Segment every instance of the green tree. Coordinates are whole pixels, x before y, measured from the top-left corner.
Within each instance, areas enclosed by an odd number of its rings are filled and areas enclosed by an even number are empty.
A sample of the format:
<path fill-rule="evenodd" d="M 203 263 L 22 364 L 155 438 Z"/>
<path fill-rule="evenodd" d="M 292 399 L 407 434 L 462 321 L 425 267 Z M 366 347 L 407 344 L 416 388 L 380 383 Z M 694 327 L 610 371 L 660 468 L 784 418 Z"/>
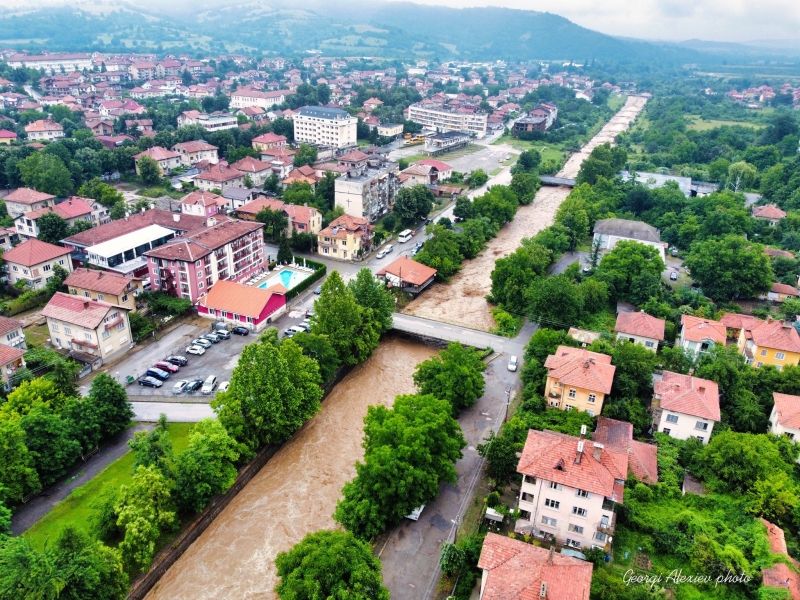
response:
<path fill-rule="evenodd" d="M 485 384 L 482 374 L 486 367 L 476 349 L 463 347 L 460 343 L 450 343 L 446 349 L 440 351 L 439 356 L 435 356 L 417 365 L 413 378 L 421 395 L 432 395 L 437 398 L 448 401 L 452 408 L 453 416 L 457 416 L 463 409 L 474 405 L 475 401 L 483 395 Z"/>
<path fill-rule="evenodd" d="M 612 396 L 623 398 L 650 398 L 652 394 L 652 375 L 660 358 L 653 352 L 642 345 L 625 340 L 617 342 L 611 352 L 612 364 L 617 367 L 613 377 Z"/>
<path fill-rule="evenodd" d="M 772 267 L 762 245 L 751 242 L 740 236 L 729 235 L 719 239 L 710 239 L 693 244 L 684 265 L 690 269 L 692 278 L 700 284 L 705 295 L 716 301 L 729 300 L 735 298 L 754 298 L 770 289 L 773 279 Z"/>
<path fill-rule="evenodd" d="M 1 418 L 0 423 L 0 501 L 6 504 L 19 502 L 28 493 L 41 491 L 41 484 L 35 466 L 34 458 L 28 449 L 25 443 L 26 434 L 18 419 Z"/>
<path fill-rule="evenodd" d="M 284 236 L 289 224 L 286 214 L 281 210 L 273 210 L 268 207 L 265 207 L 255 215 L 255 220 L 265 224 L 264 233 L 265 240 L 270 241 L 274 241 Z"/>
<path fill-rule="evenodd" d="M 320 375 L 322 382 L 327 382 L 331 380 L 340 364 L 339 356 L 326 335 L 320 335 L 302 332 L 293 337 L 292 341 L 300 347 L 304 355 L 316 361 L 318 365 Z"/>
<path fill-rule="evenodd" d="M 281 240 L 278 253 L 276 259 L 279 264 L 290 264 L 293 260 L 293 256 L 290 248 L 289 243 L 287 238 L 283 237 Z"/>
<path fill-rule="evenodd" d="M 506 482 L 516 471 L 518 460 L 516 456 L 517 447 L 513 440 L 510 436 L 504 435 L 496 436 L 492 430 L 489 434 L 484 443 L 477 446 L 477 451 L 480 456 L 486 459 L 487 463 L 487 469 L 489 476 L 499 482 Z"/>
<path fill-rule="evenodd" d="M 489 178 L 485 171 L 482 169 L 477 169 L 471 173 L 470 173 L 468 181 L 469 181 L 469 189 L 475 189 L 479 188 L 487 183 Z"/>
<path fill-rule="evenodd" d="M 613 249 L 602 258 L 596 272 L 597 279 L 606 283 L 612 296 L 617 299 L 631 302 L 637 305 L 642 304 L 652 297 L 658 295 L 661 287 L 661 275 L 666 267 L 657 250 L 651 246 L 632 241 L 619 241 Z"/>
<path fill-rule="evenodd" d="M 78 191 L 79 196 L 91 198 L 108 207 L 112 206 L 119 202 L 124 202 L 124 197 L 116 188 L 103 182 L 98 178 L 94 178 L 83 184 Z"/>
<path fill-rule="evenodd" d="M 518 314 L 525 313 L 527 306 L 525 292 L 536 277 L 544 275 L 551 261 L 552 253 L 539 244 L 529 243 L 524 245 L 508 256 L 497 260 L 491 275 L 492 284 L 491 288 L 490 301 L 497 304 L 502 304 L 506 309 Z"/>
<path fill-rule="evenodd" d="M 243 181 L 244 186 L 248 189 L 252 189 L 254 186 L 252 179 L 249 174 L 245 174 Z"/>
<path fill-rule="evenodd" d="M 86 534 L 69 525 L 61 531 L 52 550 L 55 571 L 63 576 L 64 587 L 58 597 L 68 600 L 83 600 L 90 598 L 97 600 L 119 600 L 126 597 L 128 590 L 128 576 L 125 572 L 119 552 L 91 538 Z"/>
<path fill-rule="evenodd" d="M 583 302 L 577 285 L 566 275 L 562 274 L 550 277 L 535 279 L 531 284 L 526 293 L 529 314 L 532 319 L 559 328 L 577 325 L 583 311 Z"/>
<path fill-rule="evenodd" d="M 18 163 L 20 175 L 26 186 L 41 192 L 63 197 L 69 195 L 73 189 L 70 171 L 58 156 L 42 152 L 36 152 Z"/>
<path fill-rule="evenodd" d="M 139 467 L 155 468 L 167 477 L 171 476 L 173 465 L 173 450 L 167 425 L 167 416 L 162 413 L 155 428 L 151 431 L 136 431 L 132 440 L 128 440 L 128 445 L 131 449 L 134 456 L 134 472 Z"/>
<path fill-rule="evenodd" d="M 60 597 L 66 585 L 64 575 L 56 566 L 52 552 L 37 552 L 31 545 L 27 538 L 19 537 L 9 537 L 0 544 L 0 598 L 11 600 L 23 599 L 40 600 L 55 600 Z"/>
<path fill-rule="evenodd" d="M 537 176 L 528 172 L 518 172 L 513 175 L 511 182 L 509 186 L 516 195 L 520 204 L 527 205 L 533 202 L 536 193 L 541 185 L 541 183 Z"/>
<path fill-rule="evenodd" d="M 305 143 L 301 143 L 294 156 L 293 163 L 295 167 L 300 167 L 306 165 L 313 165 L 317 159 L 317 148 Z"/>
<path fill-rule="evenodd" d="M 371 270 L 366 267 L 359 270 L 356 277 L 349 282 L 347 287 L 353 294 L 358 305 L 364 308 L 373 310 L 378 321 L 381 334 L 392 328 L 392 317 L 395 307 L 395 300 L 391 293 L 382 282 L 375 278 Z"/>
<path fill-rule="evenodd" d="M 138 159 L 136 166 L 139 176 L 143 183 L 151 186 L 156 184 L 160 181 L 162 174 L 161 169 L 157 162 L 152 157 L 145 155 Z"/>
<path fill-rule="evenodd" d="M 316 183 L 314 192 L 318 200 L 316 204 L 323 213 L 333 209 L 335 202 L 335 181 L 337 177 L 332 171 L 326 171 L 322 179 Z"/>
<path fill-rule="evenodd" d="M 124 387 L 107 374 L 100 372 L 92 381 L 88 396 L 85 400 L 92 404 L 97 412 L 102 428 L 102 437 L 112 437 L 117 435 L 127 428 L 134 416 L 133 411 L 127 397 Z"/>
<path fill-rule="evenodd" d="M 40 402 L 35 402 L 29 412 L 21 418 L 20 425 L 25 432 L 25 442 L 42 485 L 46 486 L 53 483 L 71 467 L 80 456 L 81 448 L 80 443 L 71 437 L 71 432 L 66 422 L 48 406 Z"/>
<path fill-rule="evenodd" d="M 457 198 L 453 212 L 454 216 L 458 219 L 465 220 L 472 218 L 474 216 L 474 212 L 471 199 L 468 196 L 464 195 Z"/>
<path fill-rule="evenodd" d="M 564 228 L 569 238 L 569 249 L 574 250 L 578 243 L 588 236 L 589 232 L 590 222 L 585 203 L 577 194 L 572 193 L 561 204 L 556 214 L 555 222 Z M 580 187 L 575 191 L 580 191 Z"/>
<path fill-rule="evenodd" d="M 45 242 L 58 245 L 60 241 L 68 236 L 69 227 L 66 220 L 54 212 L 47 212 L 37 219 L 37 224 L 39 231 L 38 239 Z"/>
<path fill-rule="evenodd" d="M 71 360 L 58 363 L 64 367 L 58 374 L 56 378 L 52 378 L 55 382 L 67 386 L 62 388 L 62 392 L 74 395 L 76 393 L 75 378 L 80 369 L 70 371 L 67 365 L 74 365 L 78 364 Z M 49 277 L 45 287 L 47 294 L 51 296 L 58 292 L 67 292 L 64 282 L 69 275 L 68 271 L 59 265 L 54 265 L 52 273 L 54 274 Z"/>
<path fill-rule="evenodd" d="M 424 185 L 419 184 L 410 188 L 404 187 L 399 190 L 396 197 L 393 212 L 406 224 L 416 223 L 421 219 L 427 217 L 432 208 L 434 200 L 432 192 Z"/>
<path fill-rule="evenodd" d="M 318 600 L 335 598 L 345 600 L 389 600 L 389 591 L 382 585 L 381 564 L 378 558 L 374 557 L 370 546 L 347 532 L 324 530 L 308 534 L 288 552 L 282 552 L 277 555 L 275 562 L 278 575 L 282 581 L 275 587 L 280 600 Z"/>
<path fill-rule="evenodd" d="M 533 173 L 541 163 L 541 154 L 536 149 L 531 149 L 522 152 L 519 157 L 516 163 L 511 169 L 512 175 L 516 175 L 518 173 Z"/>
<path fill-rule="evenodd" d="M 757 169 L 752 165 L 744 161 L 740 161 L 730 165 L 728 172 L 728 187 L 735 192 L 742 192 L 752 187 L 758 175 Z"/>

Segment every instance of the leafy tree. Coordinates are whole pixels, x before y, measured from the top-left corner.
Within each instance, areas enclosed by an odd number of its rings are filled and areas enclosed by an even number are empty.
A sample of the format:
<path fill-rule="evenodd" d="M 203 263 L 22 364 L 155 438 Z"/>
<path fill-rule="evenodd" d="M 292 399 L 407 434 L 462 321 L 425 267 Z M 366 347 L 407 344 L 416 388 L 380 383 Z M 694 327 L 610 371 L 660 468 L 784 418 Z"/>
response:
<path fill-rule="evenodd" d="M 544 247 L 535 243 L 530 243 L 522 246 L 508 256 L 497 260 L 494 269 L 491 274 L 492 283 L 490 301 L 494 303 L 501 304 L 508 310 L 517 314 L 524 313 L 527 307 L 525 292 L 535 277 L 544 275 L 551 261 L 552 254 Z"/>
<path fill-rule="evenodd" d="M 453 212 L 454 216 L 458 219 L 464 220 L 472 218 L 474 214 L 472 203 L 471 199 L 468 196 L 464 195 L 457 198 Z"/>
<path fill-rule="evenodd" d="M 128 576 L 124 569 L 119 552 L 106 546 L 100 542 L 92 539 L 86 534 L 69 525 L 61 531 L 52 550 L 55 571 L 63 576 L 64 587 L 58 597 L 70 600 L 84 600 L 88 598 L 99 600 L 118 600 L 126 597 L 128 590 Z"/>
<path fill-rule="evenodd" d="M 6 402 L 0 405 L 0 416 L 6 417 L 10 416 L 25 415 L 38 403 L 44 404 L 57 412 L 61 410 L 64 403 L 65 397 L 52 381 L 44 378 L 39 378 L 31 381 L 25 381 L 8 394 Z"/>
<path fill-rule="evenodd" d="M 31 492 L 39 492 L 42 488 L 35 466 L 34 457 L 28 449 L 25 443 L 26 434 L 18 419 L 12 419 L 2 418 L 0 422 L 0 499 L 3 503 L 18 502 L 27 494 Z"/>
<path fill-rule="evenodd" d="M 53 483 L 71 467 L 80 455 L 81 447 L 79 442 L 71 437 L 67 423 L 48 406 L 40 402 L 33 404 L 29 412 L 20 419 L 20 425 L 25 432 L 25 442 L 43 487 Z"/>
<path fill-rule="evenodd" d="M 582 241 L 589 234 L 590 222 L 585 203 L 583 199 L 573 192 L 561 204 L 556 214 L 555 223 L 563 227 L 569 239 L 569 249 L 574 250 L 578 243 Z M 580 192 L 582 188 L 578 188 L 574 191 Z"/>
<path fill-rule="evenodd" d="M 317 362 L 321 379 L 324 383 L 330 381 L 333 377 L 340 364 L 339 358 L 337 353 L 327 336 L 301 332 L 293 337 L 292 341 L 302 349 L 303 354 Z"/>
<path fill-rule="evenodd" d="M 97 412 L 102 429 L 102 436 L 112 437 L 117 435 L 127 428 L 134 416 L 133 411 L 127 397 L 124 387 L 107 374 L 100 372 L 92 381 L 86 402 L 90 402 Z"/>
<path fill-rule="evenodd" d="M 393 296 L 381 281 L 377 280 L 370 269 L 365 267 L 359 270 L 355 278 L 350 281 L 347 286 L 353 294 L 358 305 L 363 308 L 372 309 L 378 321 L 381 334 L 392 328 L 392 316 L 395 306 L 395 301 Z"/>
<path fill-rule="evenodd" d="M 323 213 L 333 208 L 335 204 L 335 181 L 337 177 L 332 171 L 326 171 L 322 179 L 316 183 L 314 192 L 318 200 L 316 204 Z"/>
<path fill-rule="evenodd" d="M 728 172 L 728 187 L 735 192 L 742 192 L 752 187 L 758 175 L 758 170 L 752 165 L 744 161 L 740 161 L 730 165 Z"/>
<path fill-rule="evenodd" d="M 293 163 L 295 167 L 300 167 L 306 165 L 313 165 L 317 159 L 317 148 L 305 143 L 301 143 L 294 156 Z"/>
<path fill-rule="evenodd" d="M 54 212 L 47 212 L 37 219 L 37 224 L 39 231 L 38 239 L 45 242 L 58 245 L 61 239 L 68 237 L 69 227 L 66 220 Z"/>
<path fill-rule="evenodd" d="M 347 532 L 322 530 L 308 535 L 288 551 L 279 553 L 275 561 L 277 572 L 281 580 L 275 589 L 281 600 L 314 600 L 326 598 L 338 598 L 350 600 L 389 600 L 389 591 L 382 585 L 380 560 L 373 556 L 371 546 Z"/>
<path fill-rule="evenodd" d="M 589 157 L 582 163 L 580 171 L 576 180 L 578 185 L 585 183 L 591 185 L 595 185 L 600 178 L 612 179 L 616 176 L 617 172 L 623 168 L 627 161 L 627 154 L 624 149 L 617 147 L 611 147 L 610 143 L 606 143 L 593 149 Z"/>
<path fill-rule="evenodd" d="M 146 292 L 140 295 L 141 300 L 147 304 L 153 312 L 158 314 L 176 316 L 183 314 L 192 307 L 192 302 L 186 299 L 174 297 L 168 294 L 158 291 Z"/>
<path fill-rule="evenodd" d="M 596 278 L 606 283 L 612 296 L 620 300 L 628 301 L 637 305 L 642 304 L 652 297 L 658 295 L 661 285 L 661 275 L 666 266 L 656 249 L 650 246 L 633 241 L 619 241 L 612 250 L 603 257 L 597 269 Z"/>
<path fill-rule="evenodd" d="M 139 467 L 155 468 L 167 477 L 172 474 L 173 451 L 168 429 L 166 415 L 162 413 L 155 428 L 151 431 L 138 431 L 134 433 L 134 437 L 127 442 L 134 455 L 134 471 Z"/>
<path fill-rule="evenodd" d="M 31 545 L 27 538 L 19 537 L 9 537 L 0 544 L 0 588 L 3 600 L 30 599 L 53 600 L 60 597 L 66 585 L 63 575 L 56 567 L 52 552 L 37 552 Z"/>
<path fill-rule="evenodd" d="M 612 364 L 616 367 L 612 389 L 612 396 L 623 398 L 648 398 L 652 396 L 652 374 L 660 359 L 655 353 L 641 345 L 624 340 L 619 340 L 611 350 Z"/>
<path fill-rule="evenodd" d="M 437 270 L 437 277 L 446 281 L 461 268 L 461 263 L 464 258 L 458 243 L 458 238 L 455 233 L 440 225 L 435 225 L 430 228 L 433 237 L 427 240 L 421 250 L 415 257 L 415 261 L 419 262 Z"/>
<path fill-rule="evenodd" d="M 719 239 L 711 239 L 695 243 L 685 261 L 685 266 L 690 269 L 692 278 L 701 285 L 704 293 L 713 300 L 719 301 L 737 298 L 754 298 L 770 289 L 773 279 L 772 267 L 762 245 L 753 243 L 740 236 L 729 235 Z"/>
<path fill-rule="evenodd" d="M 532 319 L 559 327 L 567 327 L 577 324 L 583 310 L 583 302 L 577 285 L 565 274 L 562 274 L 534 280 L 526 292 L 529 313 Z"/>
<path fill-rule="evenodd" d="M 289 243 L 287 238 L 283 237 L 281 240 L 278 253 L 276 259 L 279 264 L 290 264 L 293 260 L 293 256 L 290 248 Z"/>
<path fill-rule="evenodd" d="M 450 575 L 456 572 L 463 566 L 465 560 L 464 551 L 454 544 L 449 542 L 445 542 L 442 547 L 439 563 L 443 573 Z"/>
<path fill-rule="evenodd" d="M 526 172 L 520 172 L 513 175 L 509 188 L 516 194 L 520 204 L 527 205 L 533 202 L 536 193 L 541 185 L 540 180 L 533 174 Z"/>
<path fill-rule="evenodd" d="M 477 451 L 480 456 L 486 459 L 487 463 L 487 469 L 489 476 L 499 482 L 506 482 L 511 475 L 515 474 L 518 462 L 516 456 L 517 448 L 515 443 L 509 436 L 505 435 L 496 436 L 492 430 L 489 434 L 484 443 L 477 446 Z"/>
<path fill-rule="evenodd" d="M 489 178 L 485 171 L 482 169 L 477 169 L 469 174 L 469 189 L 475 189 L 479 188 L 487 183 Z"/>
<path fill-rule="evenodd" d="M 489 219 L 499 227 L 513 219 L 518 207 L 518 201 L 513 191 L 508 186 L 497 185 L 488 190 L 487 192 L 473 200 L 473 209 L 476 215 L 485 217 Z"/>
<path fill-rule="evenodd" d="M 112 206 L 119 202 L 124 202 L 124 198 L 121 193 L 114 187 L 103 182 L 98 178 L 94 178 L 83 184 L 78 191 L 79 196 L 91 198 L 108 207 Z"/>
<path fill-rule="evenodd" d="M 46 292 L 50 297 L 57 292 L 67 292 L 64 282 L 69 275 L 68 271 L 59 265 L 54 265 L 52 274 L 48 279 L 45 286 Z M 56 375 L 59 383 L 67 386 L 61 390 L 65 393 L 69 392 L 74 394 L 76 389 L 74 381 L 80 368 L 74 370 L 69 369 L 68 365 L 76 365 L 77 363 L 71 361 L 60 361 L 60 365 L 64 368 Z"/>
<path fill-rule="evenodd" d="M 281 210 L 273 210 L 266 206 L 256 214 L 255 220 L 265 224 L 264 233 L 265 240 L 270 241 L 274 241 L 284 236 L 289 224 L 286 214 Z"/>
<path fill-rule="evenodd" d="M 63 197 L 69 195 L 73 189 L 70 172 L 60 158 L 52 154 L 47 154 L 43 152 L 36 152 L 18 163 L 20 175 L 26 186 L 41 192 Z"/>
<path fill-rule="evenodd" d="M 513 176 L 521 172 L 526 173 L 532 173 L 541 163 L 541 155 L 536 149 L 531 149 L 522 152 L 519 157 L 516 163 L 511 170 Z"/>
<path fill-rule="evenodd" d="M 152 157 L 145 155 L 138 159 L 137 165 L 137 170 L 140 178 L 145 185 L 155 185 L 160 181 L 162 174 L 161 169 L 157 162 Z"/>
<path fill-rule="evenodd" d="M 409 188 L 403 187 L 398 191 L 395 201 L 393 211 L 403 222 L 408 224 L 417 222 L 421 219 L 427 217 L 432 208 L 434 200 L 432 192 L 424 185 L 419 184 Z"/>
<path fill-rule="evenodd" d="M 485 383 L 482 374 L 486 367 L 479 355 L 473 348 L 466 348 L 458 343 L 450 343 L 446 349 L 440 351 L 439 356 L 435 356 L 417 365 L 413 378 L 421 394 L 430 395 L 448 401 L 452 408 L 453 415 L 457 416 L 464 408 L 474 405 L 475 401 L 483 395 Z"/>

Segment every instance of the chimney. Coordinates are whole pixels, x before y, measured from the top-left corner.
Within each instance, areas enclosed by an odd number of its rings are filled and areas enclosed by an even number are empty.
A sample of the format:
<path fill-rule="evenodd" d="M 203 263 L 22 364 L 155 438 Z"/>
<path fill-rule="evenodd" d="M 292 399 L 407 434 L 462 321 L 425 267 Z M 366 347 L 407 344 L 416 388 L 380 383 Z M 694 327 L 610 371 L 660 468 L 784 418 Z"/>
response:
<path fill-rule="evenodd" d="M 142 207 L 141 209 L 141 213 L 144 214 L 146 210 L 145 207 Z"/>
<path fill-rule="evenodd" d="M 582 455 L 584 448 L 584 441 L 582 440 L 578 442 L 576 457 L 574 462 L 579 465 L 581 462 Z"/>
<path fill-rule="evenodd" d="M 699 393 L 704 395 L 705 393 L 705 388 L 704 386 L 700 386 L 698 389 L 698 391 Z"/>
<path fill-rule="evenodd" d="M 179 222 L 180 220 L 180 214 L 175 213 L 174 215 L 173 213 L 173 221 L 175 222 Z"/>
<path fill-rule="evenodd" d="M 540 598 L 546 598 L 547 596 L 547 583 L 543 581 L 542 580 L 540 587 Z M 552 555 L 552 546 L 551 548 L 551 557 Z M 551 558 L 550 565 L 552 560 Z"/>
<path fill-rule="evenodd" d="M 593 445 L 593 457 L 598 463 L 601 459 L 602 453 L 604 446 L 603 444 L 595 442 Z"/>
<path fill-rule="evenodd" d="M 84 300 L 83 305 L 84 303 L 84 310 L 87 310 L 89 307 L 89 300 L 87 299 L 88 300 Z"/>
<path fill-rule="evenodd" d="M 548 564 L 552 565 L 555 551 L 555 545 L 551 545 L 548 556 Z"/>
<path fill-rule="evenodd" d="M 587 430 L 587 428 L 585 424 L 581 426 L 580 433 L 580 440 L 583 440 L 586 434 Z"/>

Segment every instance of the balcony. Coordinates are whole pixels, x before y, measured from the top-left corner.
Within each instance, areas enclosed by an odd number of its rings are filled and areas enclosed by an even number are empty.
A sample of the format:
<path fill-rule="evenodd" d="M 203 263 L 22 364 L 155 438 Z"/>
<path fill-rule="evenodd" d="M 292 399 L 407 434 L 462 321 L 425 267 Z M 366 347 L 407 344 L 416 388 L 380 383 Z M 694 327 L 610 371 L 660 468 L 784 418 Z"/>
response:
<path fill-rule="evenodd" d="M 98 349 L 99 347 L 98 345 L 91 342 L 87 340 L 79 340 L 74 338 L 73 337 L 71 341 L 73 345 L 75 345 L 92 348 L 93 349 Z"/>
<path fill-rule="evenodd" d="M 605 517 L 601 518 L 600 522 L 595 525 L 596 531 L 609 535 L 613 535 L 615 531 L 616 523 L 616 513 L 612 513 L 611 518 L 609 519 Z"/>
<path fill-rule="evenodd" d="M 105 324 L 105 329 L 108 330 L 117 325 L 123 322 L 123 318 L 122 315 L 118 315 L 117 317 L 110 321 L 106 323 Z"/>

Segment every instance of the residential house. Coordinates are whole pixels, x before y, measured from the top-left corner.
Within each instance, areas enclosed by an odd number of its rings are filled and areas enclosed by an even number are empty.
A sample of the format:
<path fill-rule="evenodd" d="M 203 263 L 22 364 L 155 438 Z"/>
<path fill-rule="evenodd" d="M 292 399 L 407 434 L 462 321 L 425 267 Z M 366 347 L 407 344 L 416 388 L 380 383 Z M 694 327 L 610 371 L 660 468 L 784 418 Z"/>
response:
<path fill-rule="evenodd" d="M 370 112 L 375 109 L 385 104 L 380 100 L 376 98 L 372 97 L 364 102 L 363 107 L 364 111 Z"/>
<path fill-rule="evenodd" d="M 620 312 L 617 319 L 615 327 L 616 336 L 618 340 L 625 340 L 642 345 L 656 353 L 659 343 L 664 341 L 665 329 L 666 321 L 653 317 L 643 312 Z"/>
<path fill-rule="evenodd" d="M 231 101 L 230 104 L 231 108 L 242 108 L 250 106 L 257 106 L 264 109 L 283 104 L 286 100 L 286 95 L 294 93 L 288 90 L 267 91 L 267 92 L 245 88 L 241 88 L 230 94 Z"/>
<path fill-rule="evenodd" d="M 249 176 L 253 186 L 261 186 L 272 174 L 272 167 L 270 163 L 259 160 L 249 156 L 247 156 L 229 166 L 232 168 Z"/>
<path fill-rule="evenodd" d="M 287 187 L 293 183 L 299 182 L 308 183 L 313 190 L 318 180 L 316 168 L 309 165 L 302 165 L 302 166 L 292 170 L 281 182 L 284 187 Z"/>
<path fill-rule="evenodd" d="M 13 284 L 24 280 L 29 287 L 36 290 L 44 288 L 53 275 L 53 269 L 57 265 L 63 268 L 68 272 L 72 272 L 72 263 L 70 259 L 70 250 L 31 238 L 3 254 L 3 259 L 7 265 L 7 270 L 9 278 L 9 283 Z"/>
<path fill-rule="evenodd" d="M 573 410 L 585 411 L 594 416 L 601 413 L 605 396 L 611 392 L 616 367 L 611 365 L 610 356 L 578 348 L 559 346 L 555 355 L 548 356 L 544 365 L 548 370 L 546 385 L 546 398 L 550 407 L 568 411 Z"/>
<path fill-rule="evenodd" d="M 313 106 L 314 107 L 303 107 L 294 118 L 294 140 L 299 143 L 304 142 L 323 147 L 342 148 L 356 146 L 356 132 L 357 118 L 351 116 L 344 110 L 333 108 Z"/>
<path fill-rule="evenodd" d="M 788 299 L 797 299 L 800 295 L 800 291 L 793 286 L 780 283 L 773 283 L 769 292 L 761 297 L 762 299 L 766 299 L 773 302 L 781 303 Z"/>
<path fill-rule="evenodd" d="M 27 367 L 24 358 L 25 350 L 21 348 L 4 345 L 0 345 L 0 381 L 4 390 L 8 392 L 15 386 L 16 382 L 14 375 L 21 368 Z"/>
<path fill-rule="evenodd" d="M 599 220 L 595 223 L 593 241 L 602 250 L 612 250 L 619 241 L 633 241 L 653 247 L 657 250 L 661 259 L 665 261 L 665 244 L 660 241 L 660 234 L 659 230 L 643 222 L 612 218 Z"/>
<path fill-rule="evenodd" d="M 584 439 L 585 425 L 579 438 L 547 430 L 542 431 L 530 430 L 516 470 L 523 475 L 518 504 L 521 516 L 516 525 L 517 532 L 555 540 L 559 543 L 575 549 L 598 547 L 605 549 L 610 546 L 616 523 L 615 505 L 623 503 L 624 485 L 628 475 L 628 454 Z"/>
<path fill-rule="evenodd" d="M 230 323 L 236 326 L 244 326 L 256 332 L 261 331 L 276 318 L 286 312 L 286 297 L 287 289 L 280 284 L 265 289 L 260 287 L 246 285 L 226 280 L 219 280 L 212 286 L 207 295 L 200 298 L 197 303 L 198 314 L 213 319 Z"/>
<path fill-rule="evenodd" d="M 110 136 L 114 134 L 113 128 L 114 124 L 112 120 L 94 119 L 86 121 L 85 125 L 91 130 L 94 136 Z"/>
<path fill-rule="evenodd" d="M 45 207 L 50 207 L 55 205 L 55 196 L 39 192 L 29 188 L 18 188 L 3 198 L 8 212 L 12 217 L 16 217 L 22 214 L 38 210 Z"/>
<path fill-rule="evenodd" d="M 155 160 L 158 165 L 159 169 L 161 175 L 167 174 L 172 170 L 181 166 L 183 160 L 182 155 L 159 146 L 154 146 L 149 149 L 135 155 L 134 156 L 137 176 L 139 173 L 139 162 L 143 156 L 147 156 Z"/>
<path fill-rule="evenodd" d="M 762 568 L 762 587 L 778 590 L 773 597 L 791 600 L 800 600 L 800 563 L 789 555 L 784 532 L 781 528 L 762 518 L 761 521 L 766 528 L 770 546 L 770 550 L 773 555 L 780 555 L 781 559 L 772 562 L 771 566 Z M 769 597 L 766 593 L 764 597 Z"/>
<path fill-rule="evenodd" d="M 726 327 L 720 322 L 687 315 L 682 315 L 681 320 L 681 331 L 679 343 L 680 347 L 692 353 L 696 356 L 700 353 L 708 351 L 713 344 L 720 344 L 724 345 L 726 341 Z"/>
<path fill-rule="evenodd" d="M 197 187 L 205 191 L 216 190 L 224 191 L 228 187 L 236 187 L 240 188 L 244 187 L 244 178 L 245 174 L 229 166 L 218 164 L 212 166 L 208 169 L 195 176 L 194 181 Z"/>
<path fill-rule="evenodd" d="M 248 106 L 233 111 L 234 115 L 242 114 L 249 120 L 259 123 L 264 121 L 268 121 L 266 110 L 257 106 Z"/>
<path fill-rule="evenodd" d="M 176 144 L 172 147 L 172 151 L 180 155 L 182 164 L 186 166 L 193 166 L 202 161 L 207 161 L 208 163 L 215 164 L 219 161 L 218 154 L 218 148 L 202 140 L 186 142 Z"/>
<path fill-rule="evenodd" d="M 216 215 L 219 213 L 224 213 L 229 201 L 223 197 L 213 193 L 202 190 L 190 193 L 181 200 L 181 212 L 185 214 L 196 215 L 202 217 L 208 217 Z"/>
<path fill-rule="evenodd" d="M 0 144 L 9 145 L 16 141 L 18 136 L 15 132 L 3 129 L 0 132 Z"/>
<path fill-rule="evenodd" d="M 628 454 L 628 474 L 640 481 L 647 484 L 658 484 L 657 444 L 641 442 L 633 439 L 633 427 L 631 423 L 599 416 L 597 422 L 596 430 L 592 436 L 594 442 L 602 444 L 604 447 Z"/>
<path fill-rule="evenodd" d="M 720 421 L 719 390 L 716 382 L 687 375 L 664 371 L 660 378 L 654 379 L 654 394 L 651 407 L 653 416 L 653 429 L 684 441 L 694 436 L 704 444 L 708 443 L 715 423 Z"/>
<path fill-rule="evenodd" d="M 774 405 L 770 417 L 770 432 L 775 435 L 786 435 L 797 443 L 800 442 L 800 396 L 786 394 L 773 392 Z M 797 460 L 800 464 L 800 456 Z"/>
<path fill-rule="evenodd" d="M 360 218 L 345 214 L 332 222 L 317 234 L 318 254 L 326 257 L 352 261 L 359 257 L 370 245 L 372 237 L 372 228 L 366 219 Z"/>
<path fill-rule="evenodd" d="M 22 350 L 28 349 L 22 323 L 14 319 L 0 316 L 0 345 L 15 348 Z"/>
<path fill-rule="evenodd" d="M 247 203 L 253 200 L 256 194 L 254 190 L 249 189 L 245 187 L 242 188 L 228 187 L 222 193 L 223 198 L 227 201 L 226 208 L 227 212 L 230 213 Z"/>
<path fill-rule="evenodd" d="M 136 311 L 136 298 L 143 292 L 143 284 L 142 280 L 112 272 L 93 269 L 77 268 L 67 277 L 64 283 L 70 294 L 84 298 L 88 298 L 124 307 L 131 311 Z"/>
<path fill-rule="evenodd" d="M 38 120 L 31 123 L 24 127 L 29 140 L 38 141 L 54 141 L 65 136 L 63 128 L 60 124 L 49 119 L 45 120 Z"/>
<path fill-rule="evenodd" d="M 287 144 L 287 139 L 284 135 L 279 135 L 269 132 L 253 138 L 251 143 L 254 150 L 261 152 L 266 150 L 285 147 Z"/>
<path fill-rule="evenodd" d="M 51 341 L 56 348 L 64 348 L 98 357 L 105 363 L 124 355 L 133 344 L 128 316 L 128 309 L 108 303 L 64 293 L 57 292 L 40 313 L 46 318 Z"/>
<path fill-rule="evenodd" d="M 289 204 L 275 198 L 258 198 L 253 201 L 245 204 L 237 209 L 237 216 L 242 220 L 255 221 L 256 215 L 265 208 L 275 211 L 282 211 L 287 219 L 286 235 L 291 236 L 293 232 L 308 233 L 315 235 L 319 233 L 322 225 L 322 213 L 317 209 L 312 207 Z"/>
<path fill-rule="evenodd" d="M 592 563 L 581 559 L 555 552 L 555 546 L 549 550 L 515 539 L 489 532 L 484 539 L 478 566 L 482 571 L 479 600 L 507 600 L 511 598 L 545 598 L 549 600 L 589 600 L 593 567 Z"/>
<path fill-rule="evenodd" d="M 786 365 L 797 366 L 800 361 L 800 336 L 793 326 L 782 321 L 769 318 L 765 321 L 754 318 L 742 321 L 742 325 L 737 342 L 738 351 L 745 356 L 745 361 L 758 368 L 764 365 L 771 365 L 780 371 Z"/>
<path fill-rule="evenodd" d="M 382 123 L 377 126 L 378 134 L 380 137 L 397 138 L 403 134 L 403 125 L 394 123 Z"/>
<path fill-rule="evenodd" d="M 92 207 L 81 199 L 76 197 L 72 197 L 54 206 L 49 206 L 25 213 L 19 216 L 15 220 L 15 227 L 17 232 L 20 237 L 25 239 L 39 236 L 38 219 L 44 215 L 50 213 L 56 214 L 66 221 L 68 226 L 72 226 L 78 221 L 84 221 L 92 223 Z"/>
<path fill-rule="evenodd" d="M 757 219 L 768 221 L 770 226 L 777 226 L 779 221 L 786 217 L 786 212 L 777 207 L 774 203 L 761 206 L 754 206 L 752 210 L 752 216 Z"/>
<path fill-rule="evenodd" d="M 417 262 L 405 256 L 400 256 L 394 261 L 376 273 L 376 277 L 382 279 L 387 282 L 387 285 L 412 294 L 418 294 L 433 283 L 437 270 Z"/>

